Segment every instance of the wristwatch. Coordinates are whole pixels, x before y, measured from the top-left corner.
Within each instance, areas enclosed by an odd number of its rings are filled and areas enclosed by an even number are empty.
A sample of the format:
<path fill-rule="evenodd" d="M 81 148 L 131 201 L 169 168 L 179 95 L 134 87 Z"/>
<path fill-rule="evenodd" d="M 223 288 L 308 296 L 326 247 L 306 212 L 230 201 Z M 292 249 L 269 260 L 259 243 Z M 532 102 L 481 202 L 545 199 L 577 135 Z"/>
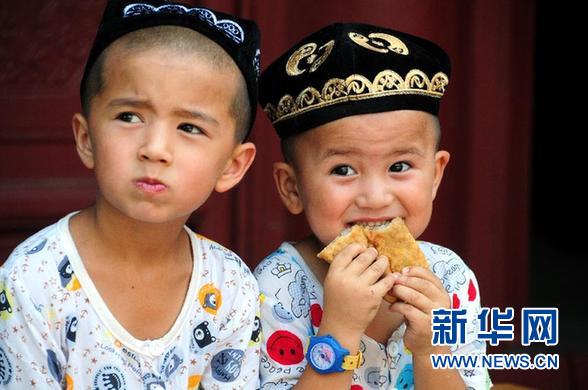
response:
<path fill-rule="evenodd" d="M 307 361 L 315 371 L 321 374 L 326 374 L 336 372 L 342 372 L 346 370 L 354 370 L 360 366 L 362 358 L 362 354 L 359 350 L 357 355 L 350 355 L 348 350 L 342 347 L 336 339 L 330 335 L 324 335 L 320 336 L 311 336 L 310 338 L 306 356 Z"/>

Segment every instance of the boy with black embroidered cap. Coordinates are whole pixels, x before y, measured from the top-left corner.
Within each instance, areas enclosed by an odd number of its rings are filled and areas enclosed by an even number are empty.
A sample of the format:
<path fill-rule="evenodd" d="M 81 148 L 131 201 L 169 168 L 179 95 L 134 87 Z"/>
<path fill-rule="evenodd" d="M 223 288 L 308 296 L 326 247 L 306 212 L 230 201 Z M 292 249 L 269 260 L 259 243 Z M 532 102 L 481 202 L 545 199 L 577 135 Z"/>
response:
<path fill-rule="evenodd" d="M 259 349 L 258 288 L 253 275 L 236 254 L 214 242 L 196 234 L 185 226 L 188 217 L 206 201 L 212 191 L 226 192 L 240 181 L 255 157 L 255 145 L 245 141 L 255 114 L 259 53 L 259 33 L 255 23 L 211 10 L 154 0 L 137 1 L 108 1 L 81 83 L 82 113 L 73 116 L 73 128 L 78 153 L 84 165 L 95 171 L 98 187 L 95 205 L 69 215 L 18 245 L 0 271 L 0 291 L 5 298 L 0 315 L 0 383 L 7 388 L 72 388 L 115 389 L 164 388 L 170 389 L 221 388 L 254 389 L 258 383 Z"/>
<path fill-rule="evenodd" d="M 474 320 L 481 304 L 475 275 L 456 254 L 446 248 L 426 242 L 418 242 L 431 270 L 417 266 L 405 267 L 401 272 L 387 273 L 388 259 L 371 247 L 356 243 L 346 246 L 329 264 L 315 256 L 343 230 L 355 225 L 372 226 L 383 225 L 397 217 L 401 218 L 415 239 L 427 228 L 432 212 L 432 204 L 449 158 L 449 153 L 439 149 L 440 127 L 437 116 L 441 97 L 449 80 L 450 62 L 445 52 L 432 42 L 404 33 L 370 25 L 349 23 L 330 25 L 305 38 L 270 65 L 260 78 L 260 102 L 281 139 L 285 161 L 274 163 L 274 177 L 281 200 L 292 214 L 305 213 L 312 235 L 298 243 L 286 243 L 260 263 L 255 271 L 263 298 L 261 305 L 262 339 L 261 381 L 263 390 L 277 386 L 314 389 L 411 388 L 486 388 L 490 382 L 485 370 L 477 369 L 462 371 L 433 369 L 430 359 L 432 353 L 485 353 L 485 344 L 473 340 Z M 466 309 L 466 343 L 452 347 L 432 345 L 431 309 L 451 307 Z M 381 299 L 389 293 L 398 300 L 392 305 Z"/>

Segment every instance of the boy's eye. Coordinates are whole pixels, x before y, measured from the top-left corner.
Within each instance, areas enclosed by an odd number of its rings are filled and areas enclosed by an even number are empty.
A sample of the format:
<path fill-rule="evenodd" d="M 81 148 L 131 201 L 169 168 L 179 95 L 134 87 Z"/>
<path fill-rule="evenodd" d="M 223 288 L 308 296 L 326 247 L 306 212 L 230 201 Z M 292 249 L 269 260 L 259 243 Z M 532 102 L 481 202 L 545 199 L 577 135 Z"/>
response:
<path fill-rule="evenodd" d="M 199 134 L 203 133 L 202 129 L 197 126 L 187 123 L 183 123 L 178 126 L 178 130 L 179 129 L 189 134 Z"/>
<path fill-rule="evenodd" d="M 340 165 L 336 167 L 331 171 L 332 174 L 340 176 L 350 176 L 356 174 L 355 170 L 351 167 L 347 165 Z"/>
<path fill-rule="evenodd" d="M 404 172 L 411 168 L 411 167 L 408 163 L 404 162 L 399 162 L 391 165 L 389 169 L 390 172 Z"/>
<path fill-rule="evenodd" d="M 117 116 L 117 120 L 118 119 L 122 121 L 130 123 L 137 123 L 141 122 L 141 120 L 139 116 L 133 113 L 129 112 L 123 112 Z"/>

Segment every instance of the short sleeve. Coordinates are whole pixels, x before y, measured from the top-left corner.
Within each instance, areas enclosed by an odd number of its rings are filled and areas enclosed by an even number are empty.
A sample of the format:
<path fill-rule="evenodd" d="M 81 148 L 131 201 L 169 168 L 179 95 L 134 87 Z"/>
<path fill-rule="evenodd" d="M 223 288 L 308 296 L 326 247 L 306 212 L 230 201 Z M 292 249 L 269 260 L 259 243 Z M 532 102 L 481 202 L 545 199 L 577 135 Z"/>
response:
<path fill-rule="evenodd" d="M 11 273 L 8 269 L 0 268 L 0 385 L 8 389 L 38 388 L 51 389 L 61 389 L 65 384 L 65 376 L 66 358 L 60 346 L 60 341 L 49 320 L 45 318 L 45 314 L 52 313 L 33 300 L 26 285 L 19 278 L 19 273 Z"/>
<path fill-rule="evenodd" d="M 428 243 L 420 243 L 433 271 L 443 283 L 445 289 L 449 295 L 452 309 L 466 309 L 465 317 L 466 321 L 465 330 L 465 343 L 451 346 L 451 352 L 455 355 L 482 355 L 486 353 L 486 343 L 476 339 L 478 324 L 478 315 L 481 310 L 480 292 L 477 280 L 474 273 L 455 252 L 440 246 Z M 482 368 L 458 370 L 467 387 L 474 389 L 487 389 L 492 386 L 487 369 Z"/>

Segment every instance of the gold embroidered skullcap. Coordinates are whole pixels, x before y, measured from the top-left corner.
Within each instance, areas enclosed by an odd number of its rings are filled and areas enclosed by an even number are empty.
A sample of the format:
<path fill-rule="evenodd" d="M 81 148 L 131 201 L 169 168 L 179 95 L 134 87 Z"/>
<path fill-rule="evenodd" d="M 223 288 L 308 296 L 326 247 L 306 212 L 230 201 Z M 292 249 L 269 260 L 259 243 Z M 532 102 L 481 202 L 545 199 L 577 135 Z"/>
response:
<path fill-rule="evenodd" d="M 300 41 L 269 66 L 260 77 L 259 101 L 280 137 L 285 138 L 346 116 L 405 109 L 424 111 L 437 116 L 441 98 L 449 81 L 450 69 L 450 59 L 443 49 L 428 40 L 405 33 L 367 24 L 345 23 L 336 23 L 323 28 Z"/>

